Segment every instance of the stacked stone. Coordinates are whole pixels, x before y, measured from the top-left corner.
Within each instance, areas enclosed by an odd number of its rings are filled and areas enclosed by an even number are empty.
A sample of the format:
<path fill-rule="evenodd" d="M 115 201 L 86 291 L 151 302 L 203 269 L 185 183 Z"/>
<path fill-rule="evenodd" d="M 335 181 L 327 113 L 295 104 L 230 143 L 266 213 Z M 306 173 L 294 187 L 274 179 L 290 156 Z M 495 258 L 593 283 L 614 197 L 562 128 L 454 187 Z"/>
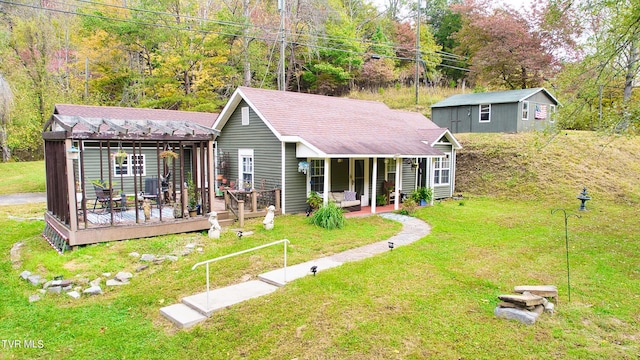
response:
<path fill-rule="evenodd" d="M 545 312 L 552 314 L 556 305 L 547 298 L 556 299 L 558 295 L 556 286 L 550 285 L 542 286 L 517 286 L 513 289 L 518 295 L 503 295 L 497 296 L 501 301 L 493 312 L 498 317 L 512 320 L 516 320 L 528 325 L 534 324 L 539 315 Z"/>

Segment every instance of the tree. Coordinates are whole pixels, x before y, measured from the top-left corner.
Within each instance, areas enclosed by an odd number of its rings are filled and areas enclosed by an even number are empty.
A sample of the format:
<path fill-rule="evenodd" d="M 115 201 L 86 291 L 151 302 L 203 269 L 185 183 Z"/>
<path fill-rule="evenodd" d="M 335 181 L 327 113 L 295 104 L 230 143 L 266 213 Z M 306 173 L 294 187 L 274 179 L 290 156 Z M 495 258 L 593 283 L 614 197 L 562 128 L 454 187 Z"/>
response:
<path fill-rule="evenodd" d="M 622 1 L 593 0 L 583 2 L 577 10 L 589 36 L 584 46 L 585 56 L 564 70 L 558 78 L 558 89 L 566 97 L 564 108 L 559 119 L 563 125 L 581 128 L 594 128 L 618 132 L 637 133 L 640 129 L 640 98 L 632 92 L 640 74 L 640 62 L 638 58 L 638 48 L 640 41 L 640 7 L 637 1 Z"/>
<path fill-rule="evenodd" d="M 554 72 L 555 59 L 543 45 L 541 37 L 534 30 L 521 14 L 509 9 L 497 9 L 492 12 L 487 12 L 488 7 L 479 0 L 468 0 L 463 4 L 454 6 L 455 11 L 461 14 L 463 22 L 462 28 L 455 36 L 460 45 L 456 48 L 459 53 L 466 53 L 470 55 L 472 74 L 472 79 L 478 83 L 500 88 L 516 89 L 540 86 L 544 80 L 552 76 Z"/>
<path fill-rule="evenodd" d="M 11 151 L 7 142 L 7 125 L 10 120 L 10 113 L 13 106 L 13 94 L 8 82 L 7 82 L 4 77 L 0 72 L 0 146 L 2 153 L 2 158 L 3 162 L 9 161 L 11 156 Z"/>

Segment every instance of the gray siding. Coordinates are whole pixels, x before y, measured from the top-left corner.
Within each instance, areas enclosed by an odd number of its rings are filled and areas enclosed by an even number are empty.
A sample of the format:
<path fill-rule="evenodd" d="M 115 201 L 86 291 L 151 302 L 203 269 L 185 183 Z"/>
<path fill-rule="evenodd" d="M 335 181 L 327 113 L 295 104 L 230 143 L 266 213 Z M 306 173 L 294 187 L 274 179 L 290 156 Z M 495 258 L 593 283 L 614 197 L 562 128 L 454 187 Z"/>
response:
<path fill-rule="evenodd" d="M 443 144 L 440 144 L 433 146 L 437 149 L 445 153 L 450 153 L 450 166 L 449 183 L 445 185 L 434 185 L 434 199 L 438 199 L 447 198 L 451 197 L 453 193 L 453 187 L 455 183 L 455 157 L 453 153 L 451 145 Z M 431 168 L 430 171 L 434 171 Z"/>
<path fill-rule="evenodd" d="M 416 179 L 417 173 L 417 168 L 412 168 L 410 164 L 407 164 L 403 161 L 401 169 L 402 185 L 401 192 L 409 194 L 415 190 Z M 416 161 L 413 158 L 412 161 Z"/>
<path fill-rule="evenodd" d="M 84 163 L 84 177 L 85 181 L 84 188 L 87 194 L 87 198 L 91 199 L 94 193 L 92 181 L 101 179 L 108 183 L 109 179 L 109 166 L 110 156 L 105 145 L 102 152 L 102 173 L 100 167 L 100 150 L 98 146 L 86 143 L 84 149 L 83 157 Z M 145 176 L 142 177 L 142 189 L 140 185 L 140 178 L 136 176 L 138 191 L 144 191 L 145 178 L 158 178 L 157 151 L 155 146 L 152 147 L 143 147 L 142 152 L 145 156 Z M 111 174 L 114 189 L 119 190 L 123 184 L 125 194 L 134 194 L 134 177 L 115 175 L 112 163 Z M 185 151 L 184 166 L 185 164 L 185 174 L 191 170 L 191 158 L 190 151 Z M 123 150 L 129 154 L 133 154 L 132 148 L 123 146 Z M 111 152 L 118 151 L 112 145 Z M 139 149 L 136 148 L 136 154 L 139 154 Z M 180 159 L 175 160 L 180 162 Z"/>
<path fill-rule="evenodd" d="M 306 174 L 297 171 L 299 161 L 306 161 L 306 159 L 300 159 L 296 158 L 296 144 L 292 143 L 287 143 L 285 146 L 285 175 L 286 179 L 285 184 L 285 209 L 286 213 L 304 213 L 307 207 L 306 200 L 307 196 L 306 191 Z"/>
<path fill-rule="evenodd" d="M 522 120 L 522 102 L 491 104 L 491 115 L 490 122 L 479 122 L 480 107 L 477 105 L 464 105 L 452 107 L 432 108 L 432 121 L 439 126 L 448 128 L 453 133 L 480 132 L 500 132 L 511 133 L 535 130 L 542 130 L 551 125 L 550 120 L 551 112 L 550 105 L 555 105 L 554 101 L 543 92 L 539 92 L 526 99 L 529 103 L 529 120 Z M 534 120 L 535 104 L 547 104 L 547 120 Z"/>
<path fill-rule="evenodd" d="M 282 183 L 281 170 L 281 143 L 266 125 L 250 107 L 249 112 L 249 125 L 242 126 L 241 108 L 248 105 L 243 100 L 235 110 L 222 130 L 220 135 L 217 139 L 218 151 L 229 152 L 229 181 L 237 182 L 239 177 L 238 164 L 238 149 L 253 149 L 254 157 L 254 181 L 253 188 L 258 189 L 272 189 L 276 187 L 280 188 Z"/>
<path fill-rule="evenodd" d="M 543 92 L 538 92 L 524 100 L 529 102 L 529 109 L 528 120 L 523 120 L 521 115 L 522 113 L 522 101 L 519 105 L 518 116 L 518 132 L 536 130 L 541 131 L 554 124 L 550 122 L 552 113 L 551 110 L 551 105 L 555 105 L 555 102 Z M 535 119 L 535 110 L 536 104 L 544 104 L 547 108 L 547 115 L 546 119 Z"/>

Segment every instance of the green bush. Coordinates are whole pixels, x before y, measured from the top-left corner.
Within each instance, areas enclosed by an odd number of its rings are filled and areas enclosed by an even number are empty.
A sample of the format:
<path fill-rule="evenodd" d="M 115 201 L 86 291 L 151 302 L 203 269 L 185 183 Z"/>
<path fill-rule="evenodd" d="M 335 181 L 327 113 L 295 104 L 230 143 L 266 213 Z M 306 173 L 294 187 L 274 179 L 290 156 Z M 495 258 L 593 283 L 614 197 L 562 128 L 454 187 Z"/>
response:
<path fill-rule="evenodd" d="M 412 198 L 410 197 L 406 199 L 405 199 L 402 204 L 401 213 L 404 215 L 410 215 L 414 213 L 416 209 L 417 205 L 416 201 Z"/>
<path fill-rule="evenodd" d="M 333 202 L 329 202 L 328 204 L 319 208 L 313 215 L 310 219 L 310 223 L 327 229 L 331 229 L 342 228 L 345 223 L 345 217 L 343 213 L 343 209 L 339 207 Z"/>

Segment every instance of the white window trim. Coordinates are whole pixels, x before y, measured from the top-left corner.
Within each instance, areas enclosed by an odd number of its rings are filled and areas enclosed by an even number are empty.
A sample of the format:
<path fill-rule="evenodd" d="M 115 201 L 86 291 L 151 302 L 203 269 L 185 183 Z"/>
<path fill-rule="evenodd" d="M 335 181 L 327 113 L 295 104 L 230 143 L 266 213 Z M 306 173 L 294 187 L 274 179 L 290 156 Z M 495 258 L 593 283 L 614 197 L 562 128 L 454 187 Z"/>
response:
<path fill-rule="evenodd" d="M 552 123 L 556 122 L 555 121 L 555 117 L 556 111 L 557 110 L 556 105 L 550 104 L 549 118 L 549 122 Z"/>
<path fill-rule="evenodd" d="M 522 110 L 521 117 L 522 115 L 522 120 L 529 120 L 529 109 L 530 109 L 528 101 L 523 101 L 522 104 Z M 526 117 L 525 114 L 525 110 L 526 112 Z M 525 108 L 526 106 L 526 110 Z"/>
<path fill-rule="evenodd" d="M 327 165 L 324 159 L 306 159 L 309 163 L 309 170 L 307 173 L 307 194 L 310 194 L 311 191 L 316 191 L 311 188 L 311 182 L 312 178 L 322 179 L 322 183 L 324 184 L 324 178 L 326 174 L 326 167 Z M 322 171 L 322 175 L 312 175 L 314 167 L 312 163 L 316 161 L 320 161 L 323 162 Z M 326 192 L 326 188 L 322 193 L 318 192 L 317 192 L 320 196 L 324 198 L 324 193 Z"/>
<path fill-rule="evenodd" d="M 491 120 L 491 104 L 480 104 L 479 107 L 479 122 L 482 123 L 489 123 Z M 482 108 L 483 106 L 487 106 L 488 108 L 488 120 L 482 120 Z"/>
<path fill-rule="evenodd" d="M 396 164 L 397 159 L 389 158 L 388 158 L 384 160 L 385 166 L 385 173 L 384 173 L 386 182 L 387 181 L 391 181 L 395 182 Z M 393 178 L 389 179 L 389 173 L 393 173 L 394 174 Z"/>
<path fill-rule="evenodd" d="M 433 182 L 434 186 L 438 186 L 449 185 L 451 181 L 451 156 L 448 152 L 445 157 L 435 158 L 434 165 Z M 448 178 L 447 182 L 441 182 L 442 176 L 442 170 L 448 170 Z M 442 167 L 443 160 L 447 160 L 448 163 L 448 167 Z M 438 178 L 438 182 L 436 182 L 436 175 L 435 175 L 437 171 L 440 171 Z"/>
<path fill-rule="evenodd" d="M 247 126 L 250 124 L 249 115 L 249 107 L 247 106 L 241 108 L 241 116 L 242 126 Z"/>
<path fill-rule="evenodd" d="M 255 183 L 255 164 L 254 149 L 238 149 L 238 182 L 237 186 L 239 190 L 240 189 L 244 188 L 244 174 L 245 174 L 243 166 L 243 160 L 242 162 L 243 157 L 249 157 L 252 159 L 252 163 L 251 172 L 247 173 L 251 175 L 252 182 L 251 183 L 251 187 L 253 190 Z"/>
<path fill-rule="evenodd" d="M 118 177 L 122 176 L 123 177 L 134 177 L 133 170 L 134 167 L 133 162 L 133 154 L 127 154 L 126 163 L 123 163 L 122 167 L 125 168 L 127 173 L 122 175 L 117 172 L 119 166 L 116 161 L 115 157 L 112 156 L 113 176 Z M 140 174 L 136 174 L 136 176 L 146 176 L 146 158 L 145 154 L 135 154 L 136 157 L 142 157 L 142 171 Z"/>

